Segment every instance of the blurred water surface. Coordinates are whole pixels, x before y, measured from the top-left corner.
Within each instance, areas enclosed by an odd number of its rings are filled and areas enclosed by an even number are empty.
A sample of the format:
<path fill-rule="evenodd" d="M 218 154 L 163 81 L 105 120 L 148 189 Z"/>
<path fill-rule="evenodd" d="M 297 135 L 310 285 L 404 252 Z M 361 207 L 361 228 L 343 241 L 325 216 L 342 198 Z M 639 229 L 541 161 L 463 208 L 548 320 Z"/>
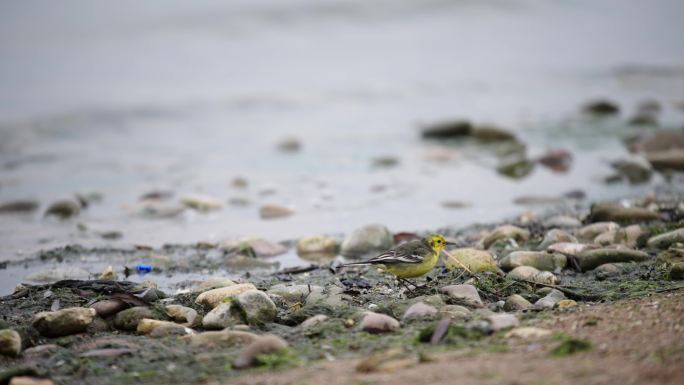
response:
<path fill-rule="evenodd" d="M 472 1 L 194 1 L 129 1 L 109 2 L 75 1 L 36 1 L 2 2 L 0 11 L 0 202 L 31 197 L 45 204 L 77 193 L 100 192 L 104 198 L 72 222 L 45 221 L 40 214 L 0 217 L 0 259 L 17 259 L 35 250 L 69 243 L 148 244 L 217 241 L 253 234 L 280 241 L 312 233 L 344 234 L 363 224 L 381 222 L 395 231 L 425 230 L 502 219 L 524 209 L 511 203 L 520 194 L 552 196 L 580 188 L 593 200 L 644 193 L 650 186 L 606 185 L 597 181 L 610 171 L 606 161 L 625 154 L 619 139 L 625 128 L 621 121 L 590 122 L 577 117 L 577 106 L 594 97 L 611 97 L 629 111 L 641 100 L 654 98 L 664 104 L 663 125 L 680 127 L 684 116 L 672 103 L 684 101 L 683 2 L 674 0 Z M 571 171 L 558 175 L 540 167 L 522 181 L 499 177 L 492 149 L 475 145 L 449 146 L 420 142 L 419 124 L 456 117 L 497 124 L 515 131 L 535 157 L 550 148 L 567 148 L 576 155 Z M 177 218 L 152 220 L 132 214 L 139 196 L 153 189 L 172 190 L 175 200 L 187 194 L 205 194 L 227 202 L 224 209 L 207 214 L 187 212 Z M 287 219 L 260 220 L 258 209 L 265 202 L 290 206 L 296 213 Z M 121 240 L 105 240 L 77 228 L 79 222 L 89 229 L 122 231 Z M 276 143 L 292 136 L 303 145 L 298 153 L 281 153 Z M 391 156 L 400 161 L 395 168 L 372 167 L 372 158 Z M 445 201 L 465 201 L 470 207 L 451 211 L 440 204 Z M 241 191 L 230 184 L 235 177 L 245 177 L 249 186 Z M 227 204 L 229 198 L 247 199 L 251 204 L 240 208 Z M 447 161 L 430 161 L 437 155 Z"/>

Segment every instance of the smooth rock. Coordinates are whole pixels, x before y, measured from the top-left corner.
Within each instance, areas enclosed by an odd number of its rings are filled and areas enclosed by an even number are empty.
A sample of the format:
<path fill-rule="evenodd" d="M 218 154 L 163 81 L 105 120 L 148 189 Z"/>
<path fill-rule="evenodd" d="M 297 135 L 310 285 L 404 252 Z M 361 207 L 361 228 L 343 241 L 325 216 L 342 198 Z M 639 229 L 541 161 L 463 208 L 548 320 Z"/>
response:
<path fill-rule="evenodd" d="M 186 207 L 202 212 L 207 212 L 222 209 L 224 205 L 222 201 L 213 197 L 197 195 L 192 195 L 181 198 L 180 202 Z"/>
<path fill-rule="evenodd" d="M 680 262 L 676 263 L 675 263 L 670 267 L 669 274 L 670 279 L 675 280 L 683 280 L 684 278 L 684 263 Z"/>
<path fill-rule="evenodd" d="M 601 265 L 594 269 L 594 273 L 596 274 L 597 279 L 602 280 L 607 278 L 616 276 L 620 275 L 623 271 L 622 264 L 607 263 Z"/>
<path fill-rule="evenodd" d="M 14 357 L 18 356 L 21 351 L 22 346 L 22 342 L 21 337 L 17 331 L 10 329 L 4 329 L 0 331 L 0 355 Z"/>
<path fill-rule="evenodd" d="M 232 280 L 222 277 L 214 277 L 206 280 L 200 283 L 197 287 L 192 290 L 194 292 L 202 292 L 213 289 L 226 287 L 235 285 L 236 283 Z"/>
<path fill-rule="evenodd" d="M 618 224 L 614 222 L 599 222 L 587 225 L 581 228 L 577 232 L 577 237 L 581 240 L 590 241 L 594 239 L 599 235 L 603 233 L 616 230 L 620 228 Z"/>
<path fill-rule="evenodd" d="M 529 175 L 533 170 L 536 163 L 524 157 L 512 157 L 508 158 L 502 159 L 496 169 L 499 174 L 513 179 L 521 179 Z"/>
<path fill-rule="evenodd" d="M 495 332 L 519 326 L 519 321 L 515 315 L 506 313 L 496 313 L 487 317 L 491 330 Z"/>
<path fill-rule="evenodd" d="M 651 248 L 665 249 L 676 243 L 684 243 L 684 228 L 680 228 L 675 230 L 654 236 L 648 239 L 647 246 Z"/>
<path fill-rule="evenodd" d="M 573 159 L 573 155 L 568 150 L 562 149 L 551 149 L 536 159 L 536 162 L 552 170 L 553 171 L 562 173 L 567 172 L 571 168 Z"/>
<path fill-rule="evenodd" d="M 21 213 L 25 213 L 32 212 L 38 209 L 39 205 L 38 201 L 26 200 L 19 200 L 15 201 L 6 202 L 0 205 L 0 214 Z"/>
<path fill-rule="evenodd" d="M 367 313 L 362 320 L 360 325 L 361 329 L 367 332 L 372 333 L 383 333 L 397 331 L 400 327 L 400 323 L 395 319 L 387 315 L 378 313 L 371 312 L 367 312 Z"/>
<path fill-rule="evenodd" d="M 267 204 L 259 207 L 259 214 L 262 219 L 276 219 L 289 217 L 295 213 L 292 209 L 281 205 L 271 204 Z"/>
<path fill-rule="evenodd" d="M 644 183 L 649 181 L 654 173 L 653 168 L 648 160 L 641 156 L 632 156 L 627 158 L 618 160 L 611 163 L 611 165 L 619 175 L 627 179 L 630 183 L 635 184 Z"/>
<path fill-rule="evenodd" d="M 153 319 L 144 318 L 139 321 L 136 329 L 138 334 L 148 334 L 153 333 L 156 329 L 177 330 L 181 331 L 181 334 L 185 334 L 185 327 L 181 325 L 169 321 L 165 321 Z"/>
<path fill-rule="evenodd" d="M 90 278 L 90 273 L 86 270 L 81 268 L 68 266 L 61 266 L 30 274 L 26 278 L 27 280 L 35 282 L 54 282 L 62 280 L 74 279 L 75 280 L 84 280 Z"/>
<path fill-rule="evenodd" d="M 594 249 L 599 246 L 579 243 L 561 242 L 550 245 L 547 247 L 547 251 L 553 253 L 559 253 L 569 255 L 576 255 L 586 250 Z"/>
<path fill-rule="evenodd" d="M 579 228 L 582 224 L 580 220 L 574 217 L 561 215 L 557 215 L 547 219 L 543 222 L 543 226 L 547 228 Z"/>
<path fill-rule="evenodd" d="M 288 345 L 286 341 L 279 337 L 274 335 L 265 335 L 258 338 L 242 349 L 239 354 L 233 365 L 236 368 L 240 369 L 250 367 L 258 363 L 257 358 L 258 356 L 266 354 L 272 354 L 288 347 Z"/>
<path fill-rule="evenodd" d="M 666 153 L 670 151 L 675 151 L 684 149 L 684 132 L 678 131 L 664 131 L 656 131 L 643 138 L 634 146 L 634 150 L 646 153 L 647 159 L 650 154 Z"/>
<path fill-rule="evenodd" d="M 250 283 L 245 283 L 209 290 L 202 293 L 196 298 L 195 302 L 212 308 L 216 307 L 226 299 L 235 298 L 239 295 L 249 290 L 256 290 L 256 287 Z"/>
<path fill-rule="evenodd" d="M 505 334 L 505 338 L 509 338 L 526 339 L 524 340 L 533 339 L 538 339 L 550 336 L 552 332 L 551 330 L 534 327 L 516 327 Z"/>
<path fill-rule="evenodd" d="M 172 304 L 165 306 L 166 313 L 170 317 L 176 322 L 188 327 L 193 327 L 198 325 L 200 320 L 197 311 L 191 308 L 179 305 Z"/>
<path fill-rule="evenodd" d="M 439 312 L 434 306 L 428 305 L 422 302 L 418 302 L 410 306 L 404 313 L 401 319 L 403 323 L 404 322 L 411 319 L 421 319 L 432 318 Z"/>
<path fill-rule="evenodd" d="M 319 325 L 323 323 L 329 319 L 330 318 L 326 315 L 322 314 L 318 314 L 308 318 L 303 322 L 299 325 L 303 329 L 308 329 Z"/>
<path fill-rule="evenodd" d="M 394 244 L 394 239 L 392 234 L 385 226 L 377 224 L 371 224 L 355 230 L 343 241 L 340 252 L 344 257 L 357 258 L 372 252 L 383 251 L 392 248 Z"/>
<path fill-rule="evenodd" d="M 233 301 L 228 302 L 224 302 L 215 307 L 203 317 L 202 322 L 203 328 L 209 330 L 221 330 L 242 323 L 242 317 L 239 310 Z"/>
<path fill-rule="evenodd" d="M 48 207 L 45 213 L 45 216 L 53 216 L 57 217 L 61 219 L 66 219 L 79 215 L 81 210 L 81 206 L 78 202 L 71 200 L 61 200 L 53 203 Z"/>
<path fill-rule="evenodd" d="M 264 323 L 271 322 L 275 319 L 277 312 L 276 306 L 266 293 L 258 290 L 249 290 L 237 296 L 234 301 L 236 305 L 238 305 L 247 323 Z"/>
<path fill-rule="evenodd" d="M 529 281 L 546 284 L 555 284 L 558 282 L 558 278 L 552 273 L 548 271 L 541 271 L 531 266 L 519 266 L 510 271 L 507 275 L 507 278 L 515 280 Z"/>
<path fill-rule="evenodd" d="M 535 302 L 534 307 L 542 309 L 550 309 L 554 307 L 557 303 L 566 298 L 563 292 L 553 288 L 549 294 Z"/>
<path fill-rule="evenodd" d="M 322 299 L 324 295 L 324 287 L 316 285 L 303 285 L 305 284 L 287 286 L 283 284 L 277 284 L 269 288 L 267 294 L 280 296 L 286 301 L 291 304 L 298 303 L 310 303 Z"/>
<path fill-rule="evenodd" d="M 587 103 L 582 107 L 583 112 L 591 115 L 600 116 L 606 116 L 619 114 L 620 110 L 619 106 L 614 102 L 609 100 L 603 99 L 599 99 Z"/>
<path fill-rule="evenodd" d="M 449 298 L 458 302 L 461 302 L 468 306 L 474 306 L 479 307 L 483 305 L 482 301 L 478 292 L 476 288 L 472 285 L 466 284 L 460 285 L 451 285 L 440 288 L 440 292 L 446 294 Z"/>
<path fill-rule="evenodd" d="M 650 259 L 649 255 L 646 253 L 641 251 L 622 248 L 601 248 L 599 249 L 588 250 L 581 253 L 577 256 L 580 267 L 583 271 L 591 270 L 605 263 L 632 262 L 641 262 Z"/>
<path fill-rule="evenodd" d="M 450 250 L 445 261 L 445 265 L 449 270 L 460 269 L 462 265 L 466 266 L 472 273 L 489 271 L 494 272 L 498 271 L 496 262 L 492 256 L 488 251 L 480 250 L 472 248 L 461 248 L 459 249 Z"/>
<path fill-rule="evenodd" d="M 649 235 L 646 231 L 642 229 L 640 225 L 632 225 L 627 227 L 614 230 L 608 231 L 599 235 L 594 239 L 594 243 L 598 245 L 605 246 L 621 244 L 631 248 L 636 247 L 645 243 L 645 238 Z"/>
<path fill-rule="evenodd" d="M 567 232 L 563 230 L 557 229 L 552 229 L 546 233 L 541 243 L 539 244 L 538 249 L 545 250 L 551 245 L 558 243 L 565 242 L 570 243 L 574 243 L 578 242 L 577 238 L 576 238 Z"/>
<path fill-rule="evenodd" d="M 440 308 L 438 313 L 440 317 L 446 317 L 450 318 L 454 320 L 464 320 L 470 318 L 471 314 L 470 310 L 463 306 L 457 305 L 445 305 Z"/>
<path fill-rule="evenodd" d="M 443 139 L 464 137 L 470 135 L 472 128 L 472 126 L 470 122 L 463 120 L 456 120 L 452 121 L 448 121 L 437 123 L 422 128 L 422 137 L 425 139 Z"/>
<path fill-rule="evenodd" d="M 609 221 L 620 222 L 636 222 L 658 220 L 661 216 L 657 213 L 644 208 L 636 207 L 624 207 L 618 204 L 610 203 L 605 203 L 603 204 L 593 204 L 588 219 L 593 222 Z"/>
<path fill-rule="evenodd" d="M 334 255 L 338 252 L 338 241 L 333 237 L 322 235 L 310 235 L 302 238 L 298 240 L 296 248 L 299 255 L 315 254 Z"/>
<path fill-rule="evenodd" d="M 651 163 L 654 169 L 661 171 L 669 170 L 684 171 L 684 149 L 674 149 L 672 150 L 657 152 L 651 152 L 646 155 L 647 160 Z"/>
<path fill-rule="evenodd" d="M 573 300 L 567 299 L 563 299 L 558 302 L 556 306 L 560 309 L 565 309 L 572 308 L 578 306 L 577 302 Z"/>
<path fill-rule="evenodd" d="M 97 313 L 94 308 L 73 307 L 51 312 L 41 312 L 33 315 L 32 326 L 39 331 L 41 335 L 48 337 L 57 337 L 84 332 L 93 321 Z"/>
<path fill-rule="evenodd" d="M 537 268 L 538 270 L 553 271 L 559 271 L 567 266 L 567 258 L 564 254 L 532 251 L 516 251 L 509 254 L 500 260 L 500 266 L 505 271 L 509 271 L 520 266 L 531 266 Z"/>
<path fill-rule="evenodd" d="M 529 240 L 530 234 L 528 230 L 516 226 L 510 225 L 502 225 L 493 230 L 490 234 L 485 237 L 482 242 L 485 249 L 488 249 L 491 245 L 500 240 L 507 239 L 512 239 L 518 242 L 525 241 Z"/>
<path fill-rule="evenodd" d="M 471 128 L 470 136 L 474 139 L 487 142 L 502 141 L 513 141 L 517 140 L 515 135 L 509 131 L 498 127 L 485 125 L 478 125 Z"/>
<path fill-rule="evenodd" d="M 255 341 L 259 336 L 250 332 L 224 329 L 220 331 L 210 331 L 186 336 L 181 339 L 188 341 L 192 347 L 220 347 L 224 348 L 249 344 Z"/>
<path fill-rule="evenodd" d="M 509 311 L 521 311 L 531 309 L 533 306 L 533 304 L 519 294 L 513 294 L 507 298 L 504 304 L 504 310 Z"/>
<path fill-rule="evenodd" d="M 128 308 L 130 306 L 123 301 L 116 299 L 107 299 L 96 302 L 89 307 L 95 309 L 97 315 L 103 318 L 106 318 Z"/>
<path fill-rule="evenodd" d="M 302 145 L 298 138 L 286 138 L 277 143 L 277 149 L 282 152 L 288 153 L 292 153 L 297 152 L 301 149 Z"/>
<path fill-rule="evenodd" d="M 113 320 L 113 324 L 115 328 L 122 330 L 130 331 L 137 330 L 137 327 L 140 320 L 147 318 L 153 318 L 154 316 L 152 311 L 149 307 L 139 306 L 123 310 L 116 314 Z"/>

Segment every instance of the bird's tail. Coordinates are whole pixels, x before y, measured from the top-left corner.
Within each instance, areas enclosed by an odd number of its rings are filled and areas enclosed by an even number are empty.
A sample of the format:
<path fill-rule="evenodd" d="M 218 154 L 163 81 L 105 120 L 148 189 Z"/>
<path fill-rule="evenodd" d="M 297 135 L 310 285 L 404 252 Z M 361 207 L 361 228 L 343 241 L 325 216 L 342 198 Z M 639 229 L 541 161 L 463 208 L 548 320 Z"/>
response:
<path fill-rule="evenodd" d="M 360 262 L 355 262 L 343 264 L 338 267 L 342 267 L 353 266 L 364 265 L 369 265 L 373 264 L 366 261 L 362 261 Z"/>

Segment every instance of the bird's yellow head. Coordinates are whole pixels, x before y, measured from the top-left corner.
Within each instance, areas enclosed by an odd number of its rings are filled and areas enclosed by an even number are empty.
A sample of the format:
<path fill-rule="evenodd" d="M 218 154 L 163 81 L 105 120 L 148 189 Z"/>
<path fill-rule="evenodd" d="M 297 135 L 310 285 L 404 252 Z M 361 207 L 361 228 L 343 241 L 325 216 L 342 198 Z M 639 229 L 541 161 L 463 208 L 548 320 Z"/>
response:
<path fill-rule="evenodd" d="M 424 238 L 422 240 L 438 254 L 445 248 L 448 243 L 443 235 L 437 234 L 432 234 L 434 235 L 429 235 Z"/>

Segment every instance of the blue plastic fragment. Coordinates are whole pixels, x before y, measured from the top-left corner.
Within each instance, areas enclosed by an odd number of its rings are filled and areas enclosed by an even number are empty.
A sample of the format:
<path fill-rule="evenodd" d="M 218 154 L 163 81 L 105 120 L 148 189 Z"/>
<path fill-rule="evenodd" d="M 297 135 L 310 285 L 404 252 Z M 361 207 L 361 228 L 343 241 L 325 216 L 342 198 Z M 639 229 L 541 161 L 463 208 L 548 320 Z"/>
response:
<path fill-rule="evenodd" d="M 135 266 L 135 269 L 138 274 L 143 275 L 150 273 L 152 271 L 152 267 L 151 265 L 143 264 L 139 264 Z"/>

